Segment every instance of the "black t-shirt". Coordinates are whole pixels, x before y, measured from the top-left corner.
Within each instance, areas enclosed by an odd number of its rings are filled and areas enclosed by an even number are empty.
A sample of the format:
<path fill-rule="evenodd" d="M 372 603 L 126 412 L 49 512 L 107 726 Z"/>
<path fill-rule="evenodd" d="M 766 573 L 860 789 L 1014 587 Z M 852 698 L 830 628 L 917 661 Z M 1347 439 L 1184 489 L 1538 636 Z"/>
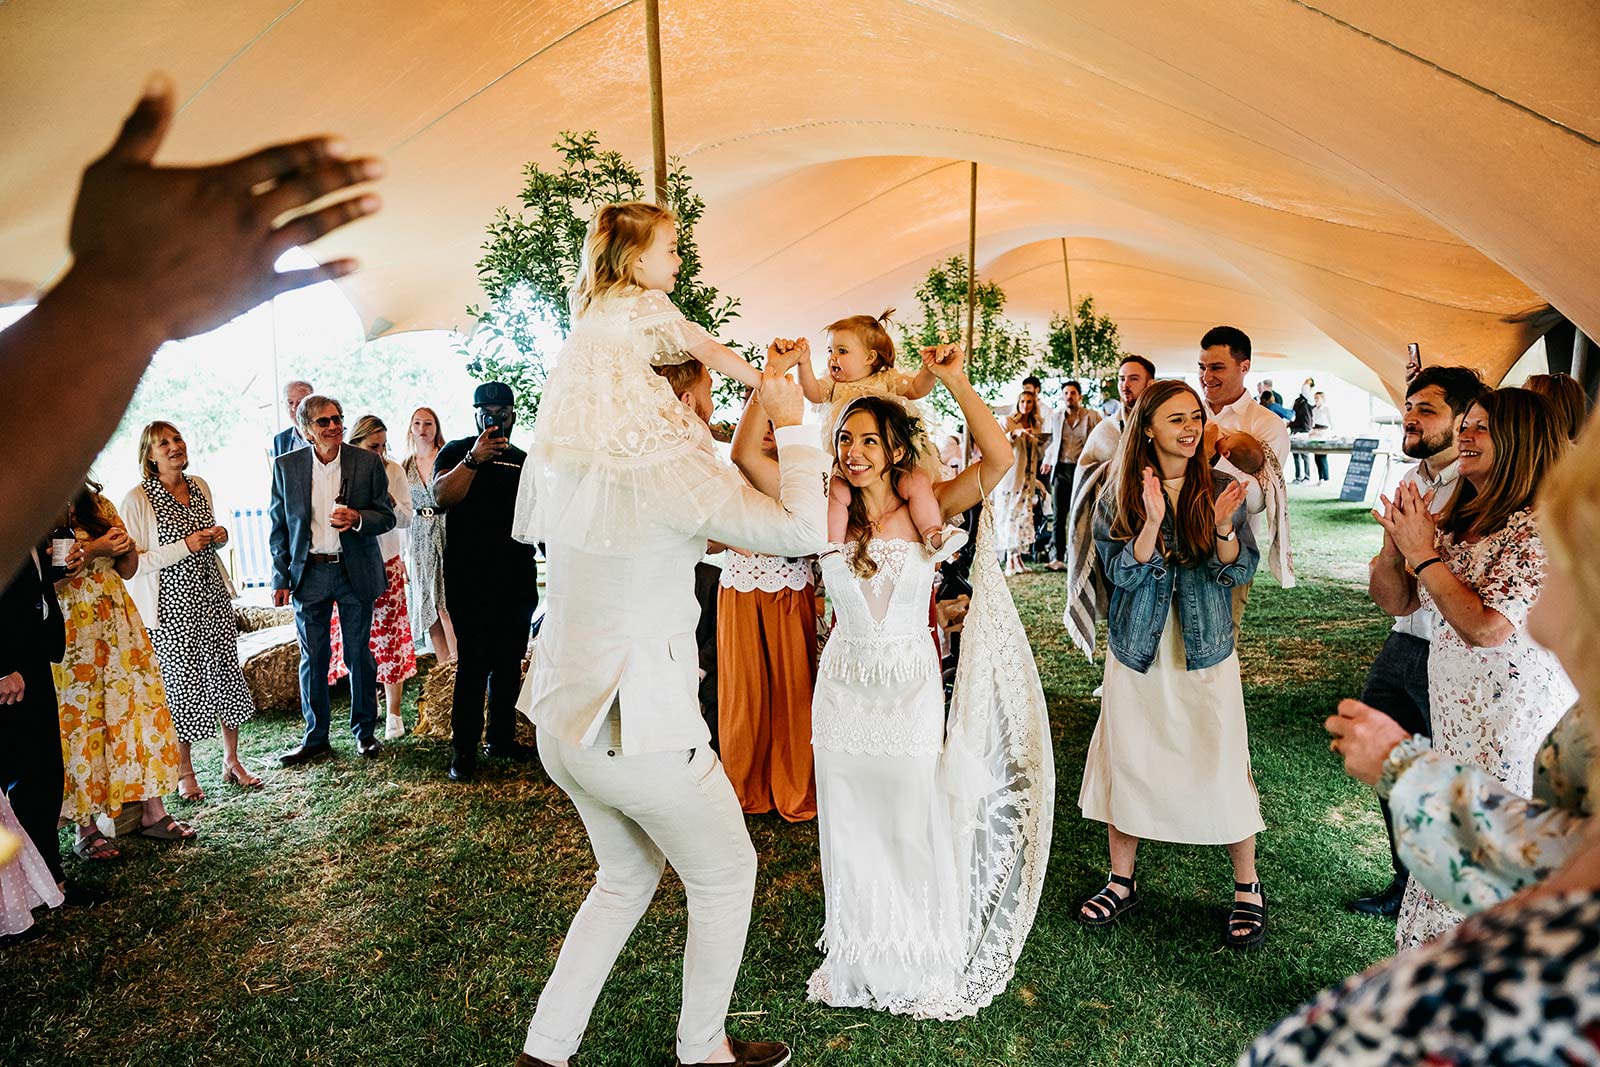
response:
<path fill-rule="evenodd" d="M 503 589 L 514 589 L 536 598 L 535 547 L 517 541 L 510 535 L 525 452 L 511 445 L 505 451 L 479 466 L 464 499 L 445 511 L 446 534 L 443 561 L 447 598 L 452 585 L 480 586 L 491 583 Z M 478 438 L 470 436 L 447 443 L 435 459 L 435 476 L 454 469 L 467 455 Z"/>

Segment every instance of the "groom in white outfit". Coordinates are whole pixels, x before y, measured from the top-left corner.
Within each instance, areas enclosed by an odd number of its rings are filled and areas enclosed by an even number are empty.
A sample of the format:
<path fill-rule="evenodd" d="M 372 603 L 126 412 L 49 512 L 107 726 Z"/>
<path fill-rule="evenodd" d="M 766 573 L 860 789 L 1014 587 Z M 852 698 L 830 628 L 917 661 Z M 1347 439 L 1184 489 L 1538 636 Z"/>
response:
<path fill-rule="evenodd" d="M 782 1067 L 791 1057 L 784 1044 L 730 1039 L 723 1028 L 746 941 L 757 864 L 739 803 L 718 759 L 699 708 L 694 569 L 709 539 L 777 555 L 805 556 L 821 551 L 826 541 L 828 457 L 817 447 L 814 429 L 800 427 L 804 399 L 799 385 L 769 373 L 760 386 L 762 406 L 775 428 L 782 484 L 778 502 L 747 487 L 697 529 L 683 529 L 678 547 L 637 558 L 592 554 L 570 544 L 548 543 L 546 616 L 523 702 L 538 727 L 539 754 L 551 778 L 569 794 L 584 823 L 599 867 L 594 886 L 579 909 L 536 1009 L 518 1067 L 562 1067 L 577 1050 L 602 984 L 656 890 L 666 862 L 670 862 L 686 887 L 688 918 L 677 1050 L 680 1065 L 726 1063 L 755 1067 Z"/>

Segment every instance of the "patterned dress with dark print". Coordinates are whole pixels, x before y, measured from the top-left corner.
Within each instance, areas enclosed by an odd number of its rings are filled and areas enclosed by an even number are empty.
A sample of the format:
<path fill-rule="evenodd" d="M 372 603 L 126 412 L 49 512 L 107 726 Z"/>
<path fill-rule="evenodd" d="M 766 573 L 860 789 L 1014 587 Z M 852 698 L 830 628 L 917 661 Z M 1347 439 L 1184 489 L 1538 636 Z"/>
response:
<path fill-rule="evenodd" d="M 191 743 L 215 736 L 219 725 L 235 730 L 257 711 L 238 660 L 236 619 L 215 549 L 209 546 L 160 570 L 156 620 L 145 620 L 160 667 L 175 730 L 180 741 Z M 182 505 L 157 478 L 147 478 L 142 485 L 155 513 L 160 544 L 171 544 L 216 524 L 212 505 L 195 481 L 185 476 L 190 503 Z"/>

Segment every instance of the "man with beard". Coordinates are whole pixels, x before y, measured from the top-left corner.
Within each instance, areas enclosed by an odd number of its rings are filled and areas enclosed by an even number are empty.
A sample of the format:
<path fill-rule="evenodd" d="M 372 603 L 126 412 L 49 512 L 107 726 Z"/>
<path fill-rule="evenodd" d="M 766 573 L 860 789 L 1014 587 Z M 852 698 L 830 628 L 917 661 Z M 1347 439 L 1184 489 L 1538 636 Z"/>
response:
<path fill-rule="evenodd" d="M 1402 452 L 1419 462 L 1401 478 L 1401 484 L 1411 481 L 1422 494 L 1433 493 L 1429 510 L 1439 515 L 1453 500 L 1459 484 L 1456 428 L 1468 408 L 1487 390 L 1477 373 L 1464 367 L 1433 366 L 1419 372 L 1407 386 Z M 1440 623 L 1436 610 L 1421 608 L 1397 620 L 1369 671 L 1361 701 L 1384 712 L 1409 733 L 1431 736 L 1428 678 L 1428 660 L 1432 633 Z M 1380 892 L 1351 901 L 1350 908 L 1359 913 L 1393 917 L 1398 911 L 1409 875 L 1395 848 L 1388 804 L 1379 799 L 1390 840 L 1393 880 Z M 1379 554 L 1369 563 L 1369 590 L 1376 599 L 1383 587 L 1406 582 L 1404 558 L 1386 532 Z"/>

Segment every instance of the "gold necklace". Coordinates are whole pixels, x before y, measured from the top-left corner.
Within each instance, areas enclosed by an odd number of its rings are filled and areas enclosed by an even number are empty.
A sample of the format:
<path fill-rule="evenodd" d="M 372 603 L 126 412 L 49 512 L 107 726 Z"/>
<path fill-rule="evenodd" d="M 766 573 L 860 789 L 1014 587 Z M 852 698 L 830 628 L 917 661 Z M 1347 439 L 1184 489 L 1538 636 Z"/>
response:
<path fill-rule="evenodd" d="M 873 533 L 879 532 L 883 521 L 894 514 L 903 507 L 905 502 L 902 500 L 897 500 L 895 506 L 882 513 L 875 519 L 869 516 L 867 522 L 868 530 Z"/>

